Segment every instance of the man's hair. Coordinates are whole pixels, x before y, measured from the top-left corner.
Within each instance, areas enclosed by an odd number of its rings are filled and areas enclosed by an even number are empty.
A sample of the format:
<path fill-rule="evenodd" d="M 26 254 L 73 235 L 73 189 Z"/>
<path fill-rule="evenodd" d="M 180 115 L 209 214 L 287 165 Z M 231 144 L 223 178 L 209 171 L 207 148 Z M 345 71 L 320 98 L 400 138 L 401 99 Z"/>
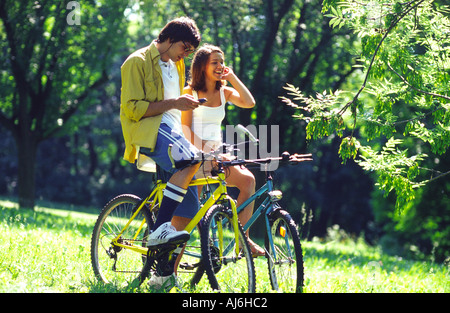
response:
<path fill-rule="evenodd" d="M 201 40 L 201 36 L 195 21 L 187 17 L 181 17 L 173 20 L 166 24 L 164 28 L 161 31 L 156 41 L 159 43 L 161 43 L 169 39 L 171 43 L 182 41 L 189 43 L 196 49 L 199 45 Z"/>
<path fill-rule="evenodd" d="M 200 91 L 206 91 L 206 79 L 205 74 L 206 66 L 208 62 L 210 55 L 215 52 L 219 53 L 224 55 L 223 51 L 218 47 L 213 45 L 208 44 L 204 44 L 195 54 L 192 61 L 190 71 L 190 78 L 189 85 L 193 90 Z M 216 89 L 219 90 L 223 84 L 226 84 L 222 81 L 216 81 Z"/>

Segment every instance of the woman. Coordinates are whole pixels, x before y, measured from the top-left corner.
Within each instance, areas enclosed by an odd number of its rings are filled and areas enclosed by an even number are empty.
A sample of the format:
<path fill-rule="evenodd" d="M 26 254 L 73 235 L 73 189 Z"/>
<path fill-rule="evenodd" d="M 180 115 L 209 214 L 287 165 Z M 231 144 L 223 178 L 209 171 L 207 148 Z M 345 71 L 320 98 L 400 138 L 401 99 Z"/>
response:
<path fill-rule="evenodd" d="M 182 112 L 182 123 L 186 137 L 198 148 L 204 151 L 210 151 L 215 149 L 222 143 L 221 124 L 225 116 L 225 103 L 230 102 L 241 108 L 252 108 L 256 104 L 250 92 L 229 67 L 224 66 L 224 53 L 216 46 L 205 44 L 196 53 L 191 64 L 189 85 L 184 89 L 184 93 L 192 95 L 197 99 L 207 98 L 206 102 L 195 110 Z M 236 202 L 238 207 L 255 192 L 255 177 L 247 168 L 231 167 L 227 179 L 228 185 L 237 187 L 240 192 Z M 253 201 L 239 214 L 240 224 L 245 225 L 252 215 L 254 204 Z M 261 256 L 265 255 L 264 249 L 260 247 L 249 238 L 251 249 L 254 256 Z M 208 169 L 202 168 L 197 172 L 197 177 L 201 176 Z M 226 86 L 228 81 L 233 87 Z"/>

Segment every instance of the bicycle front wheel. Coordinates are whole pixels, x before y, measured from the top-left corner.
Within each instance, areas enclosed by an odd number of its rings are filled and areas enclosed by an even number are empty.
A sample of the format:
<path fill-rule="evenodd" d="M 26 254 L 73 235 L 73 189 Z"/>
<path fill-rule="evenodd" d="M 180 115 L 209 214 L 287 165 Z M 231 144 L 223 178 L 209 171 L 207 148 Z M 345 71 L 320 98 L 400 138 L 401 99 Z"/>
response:
<path fill-rule="evenodd" d="M 228 207 L 221 205 L 214 205 L 206 214 L 201 232 L 201 246 L 203 261 L 208 279 L 213 290 L 218 290 L 222 292 L 232 293 L 255 292 L 255 288 L 256 282 L 254 264 L 251 251 L 248 242 L 241 225 L 238 222 L 238 229 L 235 229 L 232 222 L 232 212 Z M 239 253 L 236 255 L 235 240 L 235 230 L 239 235 Z"/>
<path fill-rule="evenodd" d="M 100 214 L 95 225 L 91 241 L 91 261 L 94 273 L 98 280 L 104 283 L 111 284 L 122 287 L 128 285 L 133 282 L 136 278 L 140 278 L 140 274 L 146 260 L 146 255 L 119 246 L 114 244 L 113 239 L 118 238 L 117 242 L 126 245 L 146 246 L 148 234 L 153 225 L 153 219 L 147 206 L 143 207 L 135 218 L 130 222 L 131 218 L 138 208 L 142 201 L 139 197 L 128 194 L 115 197 L 104 208 Z M 119 238 L 118 237 L 123 230 L 123 232 Z"/>
<path fill-rule="evenodd" d="M 269 274 L 272 287 L 274 290 L 285 293 L 301 293 L 303 288 L 304 272 L 302 249 L 296 225 L 291 216 L 285 210 L 276 210 L 270 214 L 269 219 L 270 227 L 269 231 L 271 236 L 267 234 L 265 243 L 268 254 L 267 258 L 268 262 Z"/>

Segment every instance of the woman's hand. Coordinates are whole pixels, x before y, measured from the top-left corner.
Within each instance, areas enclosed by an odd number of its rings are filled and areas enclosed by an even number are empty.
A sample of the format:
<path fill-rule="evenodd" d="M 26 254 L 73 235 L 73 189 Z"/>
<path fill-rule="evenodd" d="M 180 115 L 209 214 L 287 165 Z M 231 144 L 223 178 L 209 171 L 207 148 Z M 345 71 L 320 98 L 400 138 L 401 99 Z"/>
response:
<path fill-rule="evenodd" d="M 221 78 L 229 82 L 234 87 L 231 89 L 231 94 L 229 95 L 227 100 L 242 108 L 251 108 L 255 106 L 255 101 L 251 93 L 247 88 L 234 73 L 232 69 L 228 67 L 224 67 L 223 72 Z"/>
<path fill-rule="evenodd" d="M 234 73 L 232 69 L 228 67 L 224 67 L 224 68 L 222 72 L 221 79 L 229 81 L 231 77 L 236 78 Z"/>

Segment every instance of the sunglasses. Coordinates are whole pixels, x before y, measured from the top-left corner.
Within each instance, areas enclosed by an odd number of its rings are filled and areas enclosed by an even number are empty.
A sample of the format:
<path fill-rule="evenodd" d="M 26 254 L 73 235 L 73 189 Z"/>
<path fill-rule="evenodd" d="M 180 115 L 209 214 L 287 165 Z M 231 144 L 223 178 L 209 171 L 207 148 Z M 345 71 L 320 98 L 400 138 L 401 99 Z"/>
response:
<path fill-rule="evenodd" d="M 183 40 L 182 42 L 184 46 L 184 50 L 186 54 L 187 53 L 190 54 L 194 52 L 196 50 L 193 48 L 191 48 L 188 46 L 186 44 Z"/>

